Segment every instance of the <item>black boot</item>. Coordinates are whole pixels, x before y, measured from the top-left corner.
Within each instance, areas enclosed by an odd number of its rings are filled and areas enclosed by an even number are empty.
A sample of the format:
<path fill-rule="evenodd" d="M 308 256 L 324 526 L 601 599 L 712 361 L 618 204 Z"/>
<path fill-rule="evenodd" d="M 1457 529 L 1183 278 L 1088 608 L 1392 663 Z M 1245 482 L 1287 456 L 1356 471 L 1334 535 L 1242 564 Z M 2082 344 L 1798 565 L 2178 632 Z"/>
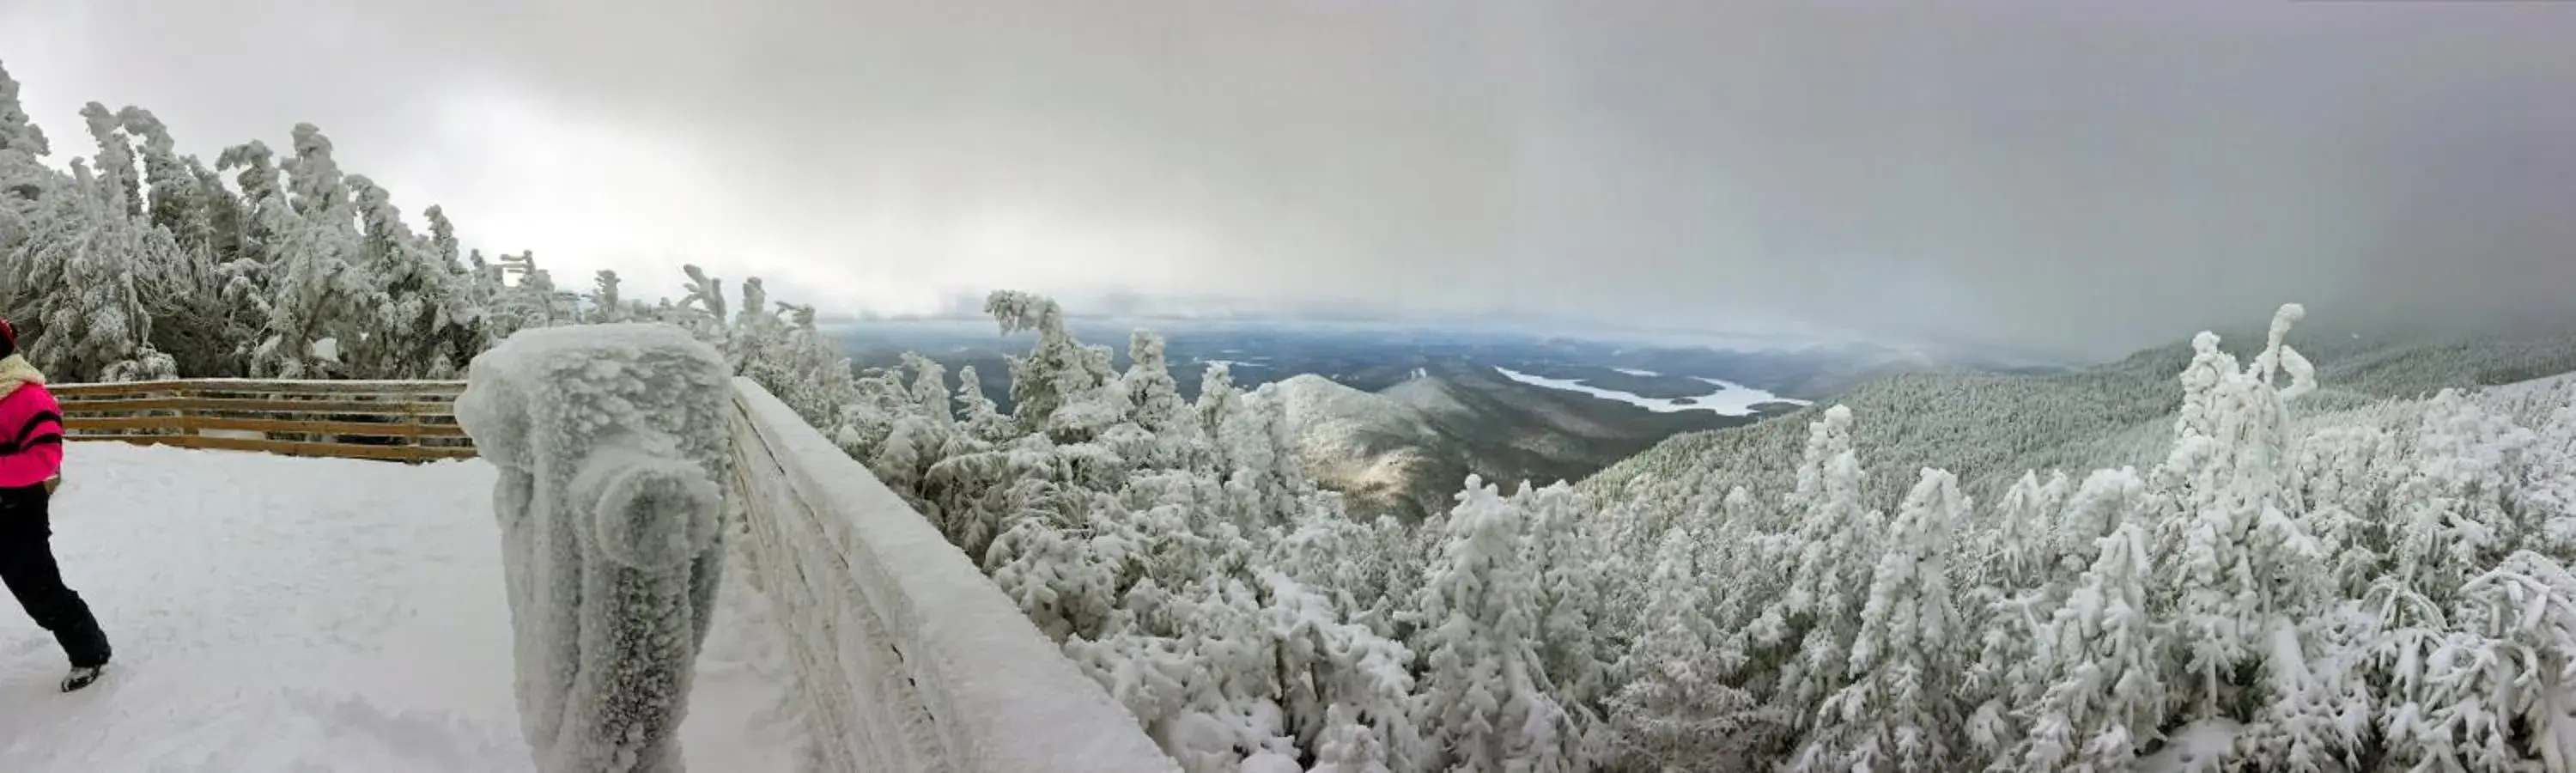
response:
<path fill-rule="evenodd" d="M 60 688 L 62 692 L 67 693 L 79 690 L 88 686 L 93 683 L 102 675 L 103 667 L 74 667 L 61 682 Z"/>
<path fill-rule="evenodd" d="M 83 688 L 97 680 L 113 653 L 107 639 L 92 616 L 82 615 L 77 621 L 56 632 L 56 638 L 71 659 L 73 667 L 61 683 L 61 690 L 67 693 Z"/>

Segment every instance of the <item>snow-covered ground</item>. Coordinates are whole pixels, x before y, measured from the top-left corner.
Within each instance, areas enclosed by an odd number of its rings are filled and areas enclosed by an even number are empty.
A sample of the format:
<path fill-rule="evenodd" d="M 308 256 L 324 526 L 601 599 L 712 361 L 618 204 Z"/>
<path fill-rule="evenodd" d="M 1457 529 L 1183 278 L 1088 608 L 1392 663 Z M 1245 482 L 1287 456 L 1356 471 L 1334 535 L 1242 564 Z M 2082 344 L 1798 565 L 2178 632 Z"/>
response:
<path fill-rule="evenodd" d="M 0 768 L 15 773 L 94 771 L 358 771 L 366 773 L 533 771 L 512 698 L 511 637 L 491 501 L 492 469 L 478 460 L 419 466 L 81 443 L 69 448 L 64 484 L 53 501 L 54 542 L 68 582 L 90 602 L 116 647 L 108 677 L 81 693 L 55 691 L 66 663 L 51 638 L 13 608 L 0 614 Z M 703 654 L 683 744 L 692 769 L 752 773 L 793 770 L 795 721 L 783 714 L 779 650 L 758 620 L 759 598 L 728 573 L 724 600 Z"/>
<path fill-rule="evenodd" d="M 1497 366 L 1495 370 L 1513 381 L 1531 385 L 1574 392 L 1630 404 L 1659 413 L 1705 410 L 1728 416 L 1746 416 L 1755 413 L 1754 406 L 1766 403 L 1784 403 L 1806 405 L 1807 401 L 1781 397 L 1766 391 L 1718 379 L 1691 377 L 1714 387 L 1711 393 L 1683 398 L 1648 398 L 1628 392 L 1597 387 L 1578 380 L 1549 378 Z M 1617 369 L 1631 375 L 1657 376 L 1652 372 Z"/>

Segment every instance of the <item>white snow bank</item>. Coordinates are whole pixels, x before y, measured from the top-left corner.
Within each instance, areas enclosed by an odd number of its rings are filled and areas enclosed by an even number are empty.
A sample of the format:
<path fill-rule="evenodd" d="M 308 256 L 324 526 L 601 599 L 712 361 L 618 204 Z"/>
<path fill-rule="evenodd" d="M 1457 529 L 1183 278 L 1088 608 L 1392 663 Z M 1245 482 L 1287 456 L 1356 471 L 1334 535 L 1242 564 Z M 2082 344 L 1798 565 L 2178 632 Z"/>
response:
<path fill-rule="evenodd" d="M 1781 397 L 1766 391 L 1718 379 L 1696 377 L 1692 379 L 1717 387 L 1711 393 L 1684 398 L 1648 398 L 1627 392 L 1593 386 L 1578 380 L 1549 378 L 1496 366 L 1495 370 L 1513 381 L 1536 386 L 1580 393 L 1603 399 L 1627 403 L 1658 413 L 1704 410 L 1728 416 L 1746 416 L 1755 414 L 1754 406 L 1769 403 L 1808 405 L 1808 401 Z M 1653 372 L 1621 370 L 1632 375 L 1649 376 L 1660 375 Z"/>
<path fill-rule="evenodd" d="M 1144 773 L 1178 770 L 1120 705 L 1070 661 L 964 555 L 894 493 L 781 402 L 745 378 L 735 382 L 746 418 L 741 433 L 741 483 L 752 512 L 742 571 L 770 593 L 801 674 L 797 687 L 816 759 L 851 770 L 1031 771 Z"/>
<path fill-rule="evenodd" d="M 55 544 L 67 581 L 89 601 L 115 645 L 116 658 L 104 680 L 82 692 L 60 695 L 54 686 L 67 664 L 51 638 L 14 611 L 0 617 L 0 766 L 13 773 L 124 771 L 364 771 L 368 773 L 533 772 L 513 701 L 511 632 L 492 499 L 493 467 L 475 460 L 422 466 L 76 442 L 68 448 L 65 483 L 53 501 Z M 758 596 L 744 587 L 726 587 L 698 671 L 692 709 L 680 732 L 693 769 L 754 772 L 798 770 L 795 720 L 777 713 L 785 688 Z"/>

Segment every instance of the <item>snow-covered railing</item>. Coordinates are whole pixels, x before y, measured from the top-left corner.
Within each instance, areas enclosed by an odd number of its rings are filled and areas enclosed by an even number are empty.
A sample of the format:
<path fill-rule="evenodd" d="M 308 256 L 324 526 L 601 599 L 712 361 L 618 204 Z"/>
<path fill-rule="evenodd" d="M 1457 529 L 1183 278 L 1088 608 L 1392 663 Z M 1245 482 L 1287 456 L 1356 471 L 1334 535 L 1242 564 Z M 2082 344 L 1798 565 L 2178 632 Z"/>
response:
<path fill-rule="evenodd" d="M 456 401 L 457 416 L 499 472 L 495 501 L 514 636 L 517 695 L 523 730 L 541 773 L 677 773 L 683 769 L 678 730 L 687 709 L 699 646 L 709 631 L 724 557 L 723 512 L 731 497 L 735 410 L 726 386 L 731 370 L 721 355 L 680 328 L 650 323 L 525 330 L 473 360 L 470 387 Z"/>
<path fill-rule="evenodd" d="M 192 448 L 250 451 L 299 456 L 414 461 L 473 457 L 477 452 L 453 419 L 453 400 L 467 385 L 460 381 L 344 381 L 225 379 L 190 379 L 115 383 L 65 384 L 50 388 L 62 405 L 68 440 L 111 441 Z"/>
<path fill-rule="evenodd" d="M 1123 708 L 1065 657 L 958 549 L 862 466 L 760 386 L 738 377 L 735 390 L 741 417 L 737 490 L 744 492 L 749 541 L 742 566 L 775 606 L 790 646 L 813 757 L 846 771 L 1023 771 L 1137 773 L 1178 770 Z"/>

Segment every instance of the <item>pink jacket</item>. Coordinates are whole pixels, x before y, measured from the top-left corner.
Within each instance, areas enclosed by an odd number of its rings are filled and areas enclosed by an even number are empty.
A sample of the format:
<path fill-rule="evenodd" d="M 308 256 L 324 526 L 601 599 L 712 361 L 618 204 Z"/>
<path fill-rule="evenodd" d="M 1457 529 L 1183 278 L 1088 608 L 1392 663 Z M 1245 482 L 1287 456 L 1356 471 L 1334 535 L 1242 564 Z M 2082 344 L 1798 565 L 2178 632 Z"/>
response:
<path fill-rule="evenodd" d="M 0 380 L 0 388 L 9 388 L 5 395 L 0 395 L 0 489 L 22 488 L 40 484 L 58 474 L 63 460 L 63 432 L 59 405 L 39 378 L 15 383 Z"/>

